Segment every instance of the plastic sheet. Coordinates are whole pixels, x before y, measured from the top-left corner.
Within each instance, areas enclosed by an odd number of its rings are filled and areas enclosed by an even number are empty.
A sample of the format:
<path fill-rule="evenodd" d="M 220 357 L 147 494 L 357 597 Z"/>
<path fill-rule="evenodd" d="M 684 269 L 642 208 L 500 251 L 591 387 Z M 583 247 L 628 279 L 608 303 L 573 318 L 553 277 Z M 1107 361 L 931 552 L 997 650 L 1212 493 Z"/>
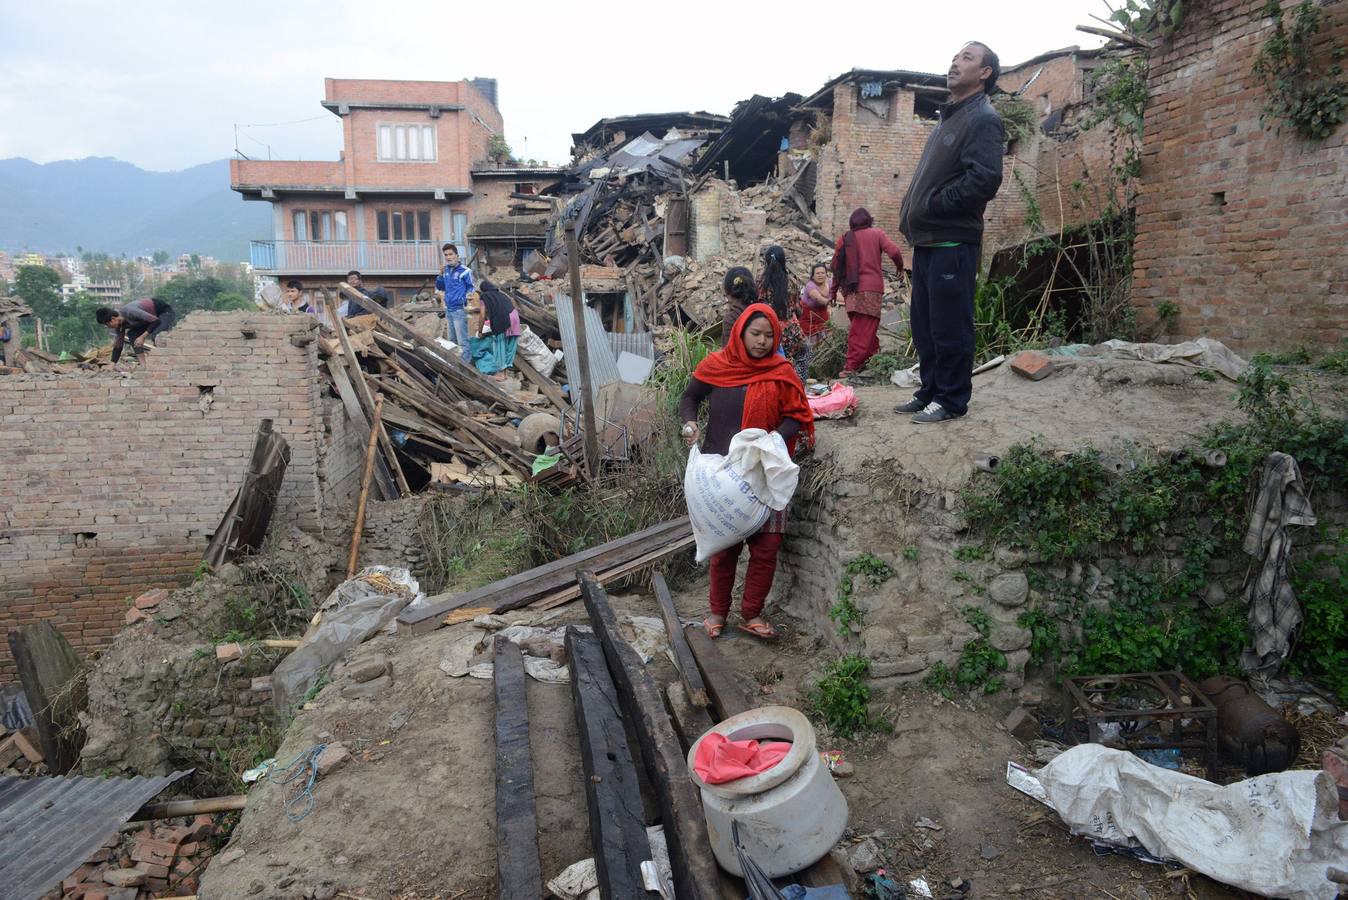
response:
<path fill-rule="evenodd" d="M 417 583 L 405 569 L 369 567 L 337 587 L 321 605 L 321 618 L 306 632 L 300 645 L 277 666 L 272 675 L 273 698 L 276 709 L 285 714 L 313 688 L 323 671 L 350 649 L 358 645 L 387 625 L 420 594 Z"/>
<path fill-rule="evenodd" d="M 1076 833 L 1117 846 L 1139 846 L 1154 856 L 1175 860 L 1218 881 L 1262 895 L 1301 900 L 1333 900 L 1340 889 L 1328 880 L 1327 869 L 1348 859 L 1348 822 L 1339 820 L 1336 791 L 1329 774 L 1322 771 L 1296 771 L 1265 775 L 1225 786 L 1148 764 L 1132 754 L 1091 743 L 1065 751 L 1036 774 L 1049 804 Z"/>

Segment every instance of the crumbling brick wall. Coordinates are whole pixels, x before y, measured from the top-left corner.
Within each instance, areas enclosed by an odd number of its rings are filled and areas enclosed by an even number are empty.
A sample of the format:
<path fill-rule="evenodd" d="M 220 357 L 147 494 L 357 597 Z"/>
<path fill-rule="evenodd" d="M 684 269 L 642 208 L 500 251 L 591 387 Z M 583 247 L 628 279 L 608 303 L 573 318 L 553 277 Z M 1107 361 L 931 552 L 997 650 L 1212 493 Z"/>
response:
<path fill-rule="evenodd" d="M 1172 40 L 1158 46 L 1151 61 L 1144 132 L 1142 188 L 1138 199 L 1133 301 L 1144 319 L 1164 300 L 1179 304 L 1174 333 L 1182 339 L 1205 334 L 1243 350 L 1336 344 L 1348 336 L 1348 259 L 1342 252 L 1348 205 L 1348 126 L 1323 141 L 1306 141 L 1275 121 L 1263 128 L 1259 116 L 1267 95 L 1251 72 L 1251 62 L 1271 32 L 1270 20 L 1262 16 L 1263 0 L 1209 0 L 1186 8 L 1185 19 Z M 1348 42 L 1348 5 L 1325 3 L 1324 41 Z"/>
<path fill-rule="evenodd" d="M 348 516 L 332 514 L 350 499 L 358 478 L 362 447 L 348 431 L 339 402 L 327 397 L 316 354 L 316 323 L 308 317 L 240 312 L 191 314 L 165 337 L 144 366 L 127 375 L 113 372 L 0 377 L 0 446 L 6 447 L 6 498 L 0 505 L 0 631 L 42 619 L 50 620 L 83 653 L 105 644 L 122 624 L 126 599 L 149 587 L 177 585 L 197 567 L 208 539 L 242 480 L 260 419 L 271 418 L 292 452 L 273 523 L 293 524 L 313 533 L 349 527 Z M 0 682 L 14 677 L 7 646 L 0 648 Z"/>
<path fill-rule="evenodd" d="M 911 259 L 911 249 L 903 239 L 899 226 L 901 205 L 935 122 L 915 115 L 915 94 L 909 90 L 890 91 L 863 104 L 858 102 L 858 86 L 844 83 L 834 88 L 830 142 L 819 149 L 815 194 L 816 212 L 825 232 L 836 237 L 846 230 L 850 214 L 857 206 L 869 209 L 879 226 L 904 248 L 906 261 Z M 1015 155 L 1004 157 L 1004 183 L 985 214 L 984 256 L 989 256 L 997 249 L 1023 241 L 1028 236 L 1024 223 L 1027 205 L 1013 178 L 1016 169 L 1032 184 L 1035 178 L 1032 164 L 1039 138 L 1032 147 L 1020 148 Z"/>

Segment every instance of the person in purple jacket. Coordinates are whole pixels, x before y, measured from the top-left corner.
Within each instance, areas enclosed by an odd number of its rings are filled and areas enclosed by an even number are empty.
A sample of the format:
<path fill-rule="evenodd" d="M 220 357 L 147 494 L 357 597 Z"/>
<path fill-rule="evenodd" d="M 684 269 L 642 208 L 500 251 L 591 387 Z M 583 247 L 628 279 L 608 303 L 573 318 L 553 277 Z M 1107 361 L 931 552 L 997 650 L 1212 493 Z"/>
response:
<path fill-rule="evenodd" d="M 175 323 L 176 317 L 173 307 L 155 297 L 129 302 L 117 310 L 107 307 L 97 309 L 95 315 L 98 323 L 115 331 L 112 361 L 115 365 L 120 359 L 125 341 L 130 338 L 133 352 L 138 361 L 142 360 L 146 339 L 154 342 L 158 335 L 171 329 Z"/>

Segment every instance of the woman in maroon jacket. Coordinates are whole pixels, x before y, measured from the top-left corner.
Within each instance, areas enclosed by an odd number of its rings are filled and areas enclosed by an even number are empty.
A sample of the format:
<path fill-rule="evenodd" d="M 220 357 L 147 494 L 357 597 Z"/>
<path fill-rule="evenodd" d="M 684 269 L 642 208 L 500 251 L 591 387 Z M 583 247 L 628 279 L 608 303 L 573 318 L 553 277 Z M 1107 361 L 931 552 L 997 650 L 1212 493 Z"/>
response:
<path fill-rule="evenodd" d="M 904 268 L 901 248 L 881 229 L 874 227 L 873 216 L 864 208 L 857 208 L 849 218 L 849 231 L 837 239 L 832 265 L 834 276 L 829 299 L 835 299 L 839 287 L 843 291 L 845 306 L 849 319 L 848 346 L 844 370 L 840 377 L 847 377 L 861 370 L 879 349 L 878 335 L 884 286 L 882 254 L 890 257 L 901 274 Z"/>

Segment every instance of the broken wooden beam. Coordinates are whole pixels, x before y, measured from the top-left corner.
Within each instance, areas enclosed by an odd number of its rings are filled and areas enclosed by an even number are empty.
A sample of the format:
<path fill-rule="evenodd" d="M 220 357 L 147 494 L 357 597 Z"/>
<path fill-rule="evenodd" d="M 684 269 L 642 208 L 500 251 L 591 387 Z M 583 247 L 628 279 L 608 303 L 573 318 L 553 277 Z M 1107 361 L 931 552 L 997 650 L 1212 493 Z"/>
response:
<path fill-rule="evenodd" d="M 705 708 L 710 702 L 705 685 L 687 642 L 683 625 L 679 617 L 663 575 L 657 571 L 652 577 L 652 587 L 668 637 L 676 666 L 686 689 L 687 700 L 695 706 Z"/>
<path fill-rule="evenodd" d="M 492 606 L 497 613 L 519 608 L 576 583 L 575 573 L 579 568 L 611 569 L 665 546 L 685 539 L 691 535 L 691 524 L 685 516 L 588 549 L 467 592 L 451 595 L 438 595 L 424 606 L 406 610 L 397 617 L 398 631 L 410 634 L 422 634 L 436 629 L 447 614 L 461 607 Z"/>
<path fill-rule="evenodd" d="M 614 567 L 597 573 L 596 578 L 603 585 L 618 579 L 632 574 L 641 568 L 658 563 L 668 555 L 695 543 L 694 537 L 690 534 L 659 546 L 647 553 L 621 563 Z M 527 605 L 530 609 L 547 610 L 579 598 L 581 593 L 579 584 L 573 584 Z"/>
<path fill-rule="evenodd" d="M 503 897 L 540 897 L 544 895 L 538 840 L 538 829 L 523 659 L 519 645 L 512 641 L 498 638 L 495 642 L 493 673 L 495 698 L 496 780 L 496 822 L 499 895 Z"/>
<path fill-rule="evenodd" d="M 702 675 L 711 701 L 717 713 L 714 717 L 719 721 L 748 710 L 754 707 L 753 698 L 705 631 L 699 627 L 685 629 L 685 636 Z"/>
<path fill-rule="evenodd" d="M 564 641 L 571 670 L 572 694 L 581 746 L 590 834 L 601 895 L 605 900 L 623 900 L 646 895 L 639 866 L 652 855 L 646 833 L 637 772 L 620 714 L 616 688 L 606 665 L 604 653 L 597 637 L 568 627 Z"/>
<path fill-rule="evenodd" d="M 589 572 L 578 574 L 589 619 L 603 648 L 625 714 L 633 726 L 648 779 L 656 795 L 667 842 L 676 895 L 683 900 L 711 900 L 719 895 L 719 877 L 700 803 L 699 792 L 689 776 L 685 760 L 656 683 L 646 671 L 639 655 L 619 634 L 616 617 L 605 590 Z"/>
<path fill-rule="evenodd" d="M 349 372 L 350 377 L 366 419 L 371 423 L 370 427 L 377 437 L 386 462 L 394 477 L 400 496 L 408 496 L 411 492 L 397 459 L 393 446 L 382 423 L 375 423 L 374 412 L 375 403 L 347 334 L 345 324 L 332 297 L 325 292 L 323 300 L 329 318 L 333 323 Z"/>
<path fill-rule="evenodd" d="M 683 682 L 675 681 L 666 686 L 666 701 L 671 720 L 679 737 L 681 746 L 686 753 L 698 739 L 715 725 L 710 713 L 706 708 L 695 706 L 690 702 Z"/>
<path fill-rule="evenodd" d="M 130 818 L 132 822 L 235 811 L 244 809 L 248 798 L 247 794 L 198 799 L 151 802 L 144 805 Z"/>
<path fill-rule="evenodd" d="M 330 357 L 324 362 L 339 397 L 342 401 L 347 418 L 353 427 L 362 446 L 368 441 L 372 433 L 343 363 L 341 359 Z M 381 456 L 376 456 L 375 481 L 380 499 L 387 500 L 398 499 L 397 487 L 390 470 Z"/>

